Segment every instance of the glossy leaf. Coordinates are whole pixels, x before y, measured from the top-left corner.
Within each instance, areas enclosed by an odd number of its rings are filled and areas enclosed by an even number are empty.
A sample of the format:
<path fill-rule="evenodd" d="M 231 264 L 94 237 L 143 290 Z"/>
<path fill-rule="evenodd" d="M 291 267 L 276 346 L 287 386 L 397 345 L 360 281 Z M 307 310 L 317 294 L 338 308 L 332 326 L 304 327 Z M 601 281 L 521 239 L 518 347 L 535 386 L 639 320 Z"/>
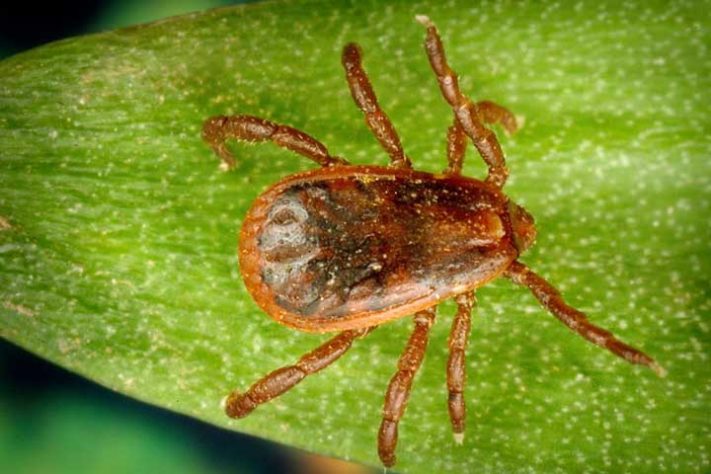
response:
<path fill-rule="evenodd" d="M 708 2 L 485 3 L 477 6 L 457 0 L 445 3 L 275 2 L 218 10 L 51 44 L 0 62 L 0 335 L 14 343 L 123 394 L 217 424 L 321 453 L 378 465 L 375 447 L 383 394 L 412 325 L 408 319 L 388 323 L 360 342 L 338 363 L 241 421 L 227 420 L 219 402 L 232 388 L 245 388 L 262 374 L 290 362 L 328 337 L 294 332 L 263 315 L 245 291 L 236 263 L 236 234 L 249 205 L 270 183 L 313 164 L 268 144 L 233 147 L 241 162 L 233 173 L 222 173 L 199 135 L 203 119 L 216 114 L 249 113 L 300 128 L 321 139 L 335 153 L 359 163 L 387 163 L 350 98 L 340 65 L 340 47 L 350 40 L 361 44 L 373 85 L 418 169 L 435 172 L 445 167 L 444 136 L 452 116 L 442 100 L 422 50 L 423 30 L 413 15 L 428 13 L 440 28 L 451 63 L 469 95 L 501 102 L 525 118 L 525 126 L 515 137 L 500 136 L 511 171 L 508 194 L 538 218 L 539 242 L 522 260 L 561 288 L 568 301 L 589 313 L 591 319 L 654 356 L 670 373 L 666 379 L 629 365 L 575 336 L 537 306 L 531 295 L 503 280 L 480 290 L 468 356 L 468 432 L 463 447 L 453 444 L 447 413 L 444 371 L 453 305 L 443 305 L 401 429 L 397 468 L 405 472 L 560 471 L 700 472 L 709 470 L 709 237 L 710 155 L 708 104 L 710 84 Z M 482 177 L 484 168 L 472 148 L 464 172 Z"/>

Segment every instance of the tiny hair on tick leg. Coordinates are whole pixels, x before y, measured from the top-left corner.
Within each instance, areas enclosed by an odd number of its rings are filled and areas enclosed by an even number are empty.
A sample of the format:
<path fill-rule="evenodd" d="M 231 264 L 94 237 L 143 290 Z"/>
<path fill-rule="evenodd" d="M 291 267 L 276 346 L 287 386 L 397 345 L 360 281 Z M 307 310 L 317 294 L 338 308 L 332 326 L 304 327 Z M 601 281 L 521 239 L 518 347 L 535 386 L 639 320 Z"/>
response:
<path fill-rule="evenodd" d="M 227 146 L 227 141 L 270 142 L 316 162 L 319 168 L 285 177 L 258 196 L 244 218 L 240 232 L 238 257 L 244 284 L 258 306 L 275 321 L 295 330 L 316 333 L 338 333 L 291 365 L 274 370 L 245 390 L 236 390 L 224 399 L 223 408 L 228 416 L 239 419 L 340 359 L 355 343 L 382 324 L 411 315 L 415 326 L 404 348 L 385 393 L 381 425 L 376 437 L 378 455 L 385 468 L 395 465 L 399 425 L 404 416 L 417 371 L 422 364 L 438 303 L 453 299 L 457 306 L 448 341 L 449 355 L 442 397 L 449 413 L 455 442 L 463 443 L 465 426 L 466 355 L 477 289 L 502 276 L 528 289 L 546 310 L 579 335 L 629 363 L 647 366 L 662 377 L 667 373 L 654 359 L 589 321 L 587 315 L 568 305 L 556 288 L 518 259 L 533 245 L 537 233 L 533 217 L 503 192 L 508 172 L 500 144 L 491 126 L 498 126 L 512 134 L 522 125 L 508 108 L 488 100 L 472 101 L 459 89 L 457 73 L 448 65 L 439 31 L 427 16 L 419 15 L 415 18 L 426 27 L 425 52 L 445 102 L 452 108 L 452 121 L 446 129 L 446 168 L 440 175 L 415 170 L 392 123 L 379 103 L 363 64 L 361 48 L 352 42 L 344 47 L 341 59 L 348 88 L 367 125 L 388 157 L 389 165 L 351 165 L 346 159 L 331 154 L 324 144 L 303 131 L 251 115 L 216 116 L 206 119 L 201 136 L 220 159 L 222 170 L 232 170 L 239 164 Z M 467 144 L 471 143 L 489 169 L 484 180 L 461 175 Z"/>

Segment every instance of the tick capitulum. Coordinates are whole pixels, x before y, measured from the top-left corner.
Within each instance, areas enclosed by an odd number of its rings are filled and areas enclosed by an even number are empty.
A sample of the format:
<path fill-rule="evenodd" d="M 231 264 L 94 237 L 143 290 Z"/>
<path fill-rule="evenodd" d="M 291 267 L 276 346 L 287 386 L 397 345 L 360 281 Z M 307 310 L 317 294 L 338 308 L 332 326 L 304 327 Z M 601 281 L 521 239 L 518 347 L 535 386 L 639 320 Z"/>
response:
<path fill-rule="evenodd" d="M 426 28 L 425 49 L 443 96 L 453 110 L 453 121 L 447 132 L 447 169 L 439 175 L 415 171 L 389 118 L 380 107 L 361 62 L 361 50 L 354 44 L 346 44 L 341 58 L 352 97 L 365 116 L 366 123 L 390 158 L 390 166 L 353 166 L 345 159 L 331 155 L 325 146 L 304 132 L 249 115 L 211 117 L 204 123 L 203 136 L 229 170 L 236 164 L 225 143 L 229 139 L 253 142 L 269 141 L 319 163 L 319 169 L 287 177 L 259 196 L 245 218 L 240 235 L 239 260 L 245 285 L 259 306 L 275 320 L 290 327 L 309 332 L 339 332 L 336 336 L 298 360 L 295 364 L 275 370 L 243 392 L 235 391 L 226 398 L 225 408 L 229 417 L 242 417 L 338 359 L 359 339 L 386 321 L 413 314 L 414 328 L 385 394 L 382 423 L 378 435 L 378 453 L 384 466 L 394 466 L 399 422 L 404 413 L 415 374 L 422 362 L 437 304 L 451 298 L 458 304 L 448 343 L 450 354 L 447 366 L 448 408 L 456 441 L 462 442 L 465 425 L 465 356 L 476 289 L 501 275 L 529 289 L 543 306 L 573 331 L 631 363 L 647 365 L 662 376 L 665 371 L 650 357 L 589 322 L 585 314 L 567 305 L 554 287 L 517 259 L 533 243 L 536 233 L 533 219 L 527 211 L 509 200 L 502 190 L 509 173 L 496 135 L 484 125 L 501 124 L 509 133 L 517 129 L 516 119 L 508 109 L 489 101 L 473 102 L 459 90 L 456 73 L 449 67 L 437 29 L 425 15 L 416 17 Z M 460 175 L 467 142 L 471 141 L 489 168 L 484 182 Z"/>

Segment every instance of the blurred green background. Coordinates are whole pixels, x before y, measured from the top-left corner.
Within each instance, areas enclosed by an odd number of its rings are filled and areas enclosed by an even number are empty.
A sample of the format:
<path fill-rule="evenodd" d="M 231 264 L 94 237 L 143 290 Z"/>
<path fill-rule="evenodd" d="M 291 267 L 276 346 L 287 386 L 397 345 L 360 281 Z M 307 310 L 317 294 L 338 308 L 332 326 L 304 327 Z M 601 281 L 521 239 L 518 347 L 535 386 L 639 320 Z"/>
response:
<path fill-rule="evenodd" d="M 53 41 L 69 37 L 98 32 L 150 22 L 168 17 L 223 6 L 256 3 L 260 0 L 76 0 L 70 0 L 61 2 L 48 2 L 40 8 L 36 5 L 29 2 L 5 2 L 0 11 L 0 58 Z"/>
<path fill-rule="evenodd" d="M 0 468 L 2 472 L 18 474 L 45 473 L 117 473 L 170 472 L 174 474 L 226 472 L 252 474 L 283 472 L 327 472 L 331 469 L 346 469 L 345 465 L 243 434 L 226 430 L 116 394 L 37 357 L 0 339 Z M 166 17 L 223 6 L 254 2 L 258 0 L 227 1 L 223 0 L 81 0 L 55 3 L 42 8 L 27 3 L 11 2 L 3 6 L 0 16 L 0 59 L 55 40 L 158 20 Z"/>

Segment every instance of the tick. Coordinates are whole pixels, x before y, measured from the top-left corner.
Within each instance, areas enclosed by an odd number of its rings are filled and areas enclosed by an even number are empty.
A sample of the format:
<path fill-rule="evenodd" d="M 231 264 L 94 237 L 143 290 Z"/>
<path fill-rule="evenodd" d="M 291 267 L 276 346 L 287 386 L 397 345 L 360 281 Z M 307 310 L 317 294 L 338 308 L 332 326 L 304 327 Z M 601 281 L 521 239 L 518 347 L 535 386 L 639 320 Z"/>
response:
<path fill-rule="evenodd" d="M 203 136 L 222 161 L 222 168 L 233 169 L 236 161 L 225 145 L 228 138 L 250 142 L 269 141 L 319 163 L 321 168 L 285 177 L 257 198 L 243 221 L 239 246 L 239 262 L 246 287 L 258 305 L 277 322 L 305 332 L 339 332 L 336 336 L 292 364 L 269 373 L 244 392 L 234 391 L 225 400 L 225 411 L 230 417 L 243 418 L 260 405 L 286 392 L 306 377 L 327 367 L 346 353 L 354 341 L 386 322 L 412 314 L 415 325 L 386 392 L 378 438 L 378 454 L 384 466 L 394 466 L 399 422 L 404 413 L 416 372 L 422 363 L 437 304 L 453 298 L 457 306 L 448 343 L 449 353 L 447 368 L 448 409 L 456 442 L 462 443 L 465 426 L 465 356 L 476 289 L 501 276 L 529 289 L 541 305 L 576 333 L 633 364 L 644 364 L 663 376 L 664 370 L 651 357 L 617 339 L 609 332 L 592 324 L 584 314 L 566 304 L 555 288 L 518 259 L 533 244 L 536 234 L 533 217 L 502 192 L 508 173 L 499 142 L 487 125 L 500 124 L 510 133 L 517 129 L 516 119 L 508 109 L 489 101 L 473 102 L 459 89 L 457 75 L 448 65 L 437 29 L 425 15 L 416 17 L 426 28 L 425 50 L 443 96 L 453 110 L 453 121 L 447 132 L 447 168 L 441 175 L 415 171 L 391 122 L 380 106 L 361 62 L 361 51 L 356 44 L 345 45 L 341 59 L 352 98 L 365 117 L 365 122 L 390 157 L 390 166 L 360 166 L 330 154 L 324 145 L 302 131 L 249 115 L 211 117 L 204 123 Z M 489 168 L 484 181 L 462 176 L 462 164 L 469 139 Z"/>

